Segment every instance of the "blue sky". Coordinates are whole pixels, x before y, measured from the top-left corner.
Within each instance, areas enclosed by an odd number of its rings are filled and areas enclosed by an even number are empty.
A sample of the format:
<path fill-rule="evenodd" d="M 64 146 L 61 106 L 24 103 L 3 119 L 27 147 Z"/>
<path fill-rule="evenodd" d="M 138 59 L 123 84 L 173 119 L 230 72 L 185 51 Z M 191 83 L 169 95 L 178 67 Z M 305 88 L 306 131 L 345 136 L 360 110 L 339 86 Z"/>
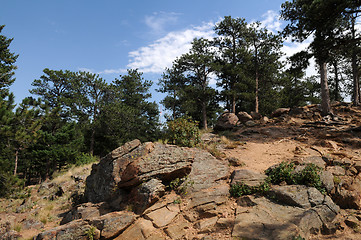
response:
<path fill-rule="evenodd" d="M 154 82 L 152 89 L 153 100 L 158 101 L 164 97 L 153 90 L 157 87 L 156 83 L 166 66 L 170 67 L 174 58 L 188 51 L 190 41 L 195 37 L 212 37 L 214 24 L 225 16 L 240 17 L 245 18 L 247 22 L 262 21 L 266 27 L 273 31 L 280 30 L 284 24 L 277 19 L 283 0 L 224 0 L 220 1 L 206 0 L 185 0 L 181 1 L 161 0 L 146 1 L 96 0 L 2 0 L 0 11 L 0 25 L 6 25 L 1 34 L 14 39 L 10 47 L 11 51 L 20 54 L 16 64 L 18 68 L 15 74 L 16 80 L 10 90 L 15 93 L 17 103 L 25 97 L 30 95 L 29 90 L 34 79 L 39 79 L 44 68 L 76 71 L 83 70 L 99 73 L 108 83 L 126 73 L 126 69 L 137 68 L 144 73 L 144 78 Z M 308 44 L 288 44 L 283 48 L 287 55 L 292 54 Z"/>

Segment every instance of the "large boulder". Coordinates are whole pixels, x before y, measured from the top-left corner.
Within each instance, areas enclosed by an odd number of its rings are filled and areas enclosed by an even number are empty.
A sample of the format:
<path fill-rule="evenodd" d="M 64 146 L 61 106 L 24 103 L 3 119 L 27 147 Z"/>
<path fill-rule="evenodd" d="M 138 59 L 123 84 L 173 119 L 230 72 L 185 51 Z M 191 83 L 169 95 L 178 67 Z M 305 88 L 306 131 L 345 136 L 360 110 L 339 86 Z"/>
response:
<path fill-rule="evenodd" d="M 308 239 L 310 235 L 320 233 L 323 227 L 331 222 L 336 216 L 340 209 L 331 199 L 330 197 L 322 195 L 317 189 L 304 186 L 294 185 L 288 186 L 274 186 L 270 192 L 272 201 L 266 197 L 246 196 L 241 198 L 238 202 L 238 206 L 236 212 L 235 224 L 232 233 L 232 237 L 236 237 L 250 239 L 292 239 L 296 237 L 301 236 Z"/>
<path fill-rule="evenodd" d="M 176 178 L 180 178 L 190 173 L 192 164 L 194 160 L 197 151 L 202 151 L 197 149 L 181 148 L 176 146 L 157 143 L 146 143 L 140 144 L 139 140 L 134 140 L 115 150 L 102 159 L 99 163 L 94 165 L 91 174 L 86 181 L 85 197 L 88 201 L 95 202 L 99 202 L 113 200 L 119 198 L 119 195 L 124 195 L 129 189 L 133 189 L 143 183 L 155 178 L 165 182 L 169 182 Z"/>
<path fill-rule="evenodd" d="M 223 113 L 218 119 L 216 124 L 214 128 L 214 130 L 219 131 L 230 130 L 237 126 L 237 124 L 239 120 L 236 114 L 227 112 L 225 113 Z"/>
<path fill-rule="evenodd" d="M 244 123 L 250 120 L 253 120 L 252 116 L 246 112 L 240 112 L 236 114 L 238 115 L 237 116 L 240 122 Z"/>
<path fill-rule="evenodd" d="M 273 112 L 272 112 L 270 116 L 273 117 L 279 117 L 285 114 L 288 114 L 290 110 L 290 108 L 279 108 L 277 109 Z"/>

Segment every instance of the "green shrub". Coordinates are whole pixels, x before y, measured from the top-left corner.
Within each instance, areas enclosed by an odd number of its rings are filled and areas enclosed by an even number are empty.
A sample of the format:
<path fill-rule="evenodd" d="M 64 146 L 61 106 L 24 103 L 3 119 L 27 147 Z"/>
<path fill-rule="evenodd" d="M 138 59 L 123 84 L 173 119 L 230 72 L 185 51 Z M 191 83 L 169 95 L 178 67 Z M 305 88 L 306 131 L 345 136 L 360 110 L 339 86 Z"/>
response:
<path fill-rule="evenodd" d="M 236 198 L 244 195 L 248 195 L 257 193 L 261 194 L 265 194 L 270 188 L 268 183 L 266 182 L 263 183 L 257 186 L 249 186 L 243 183 L 238 183 L 231 185 L 231 187 L 229 191 L 231 196 Z"/>
<path fill-rule="evenodd" d="M 75 166 L 81 166 L 86 164 L 91 163 L 98 161 L 98 157 L 94 156 L 90 155 L 92 154 L 80 153 L 82 154 L 77 155 L 75 161 Z"/>
<path fill-rule="evenodd" d="M 200 143 L 200 134 L 198 126 L 198 122 L 191 119 L 191 117 L 186 116 L 174 120 L 167 123 L 167 127 L 166 131 L 165 136 L 169 141 L 171 143 L 180 146 L 189 147 L 193 147 Z"/>
<path fill-rule="evenodd" d="M 25 180 L 21 179 L 20 179 L 16 176 L 11 175 L 13 174 L 7 173 L 0 173 L 0 197 L 8 197 L 16 193 L 19 193 L 24 187 Z"/>
<path fill-rule="evenodd" d="M 311 163 L 306 165 L 304 169 L 297 173 L 294 171 L 295 167 L 294 163 L 290 163 L 282 162 L 277 167 L 267 170 L 266 173 L 268 176 L 268 181 L 273 184 L 278 184 L 285 181 L 288 184 L 305 185 L 310 187 L 314 187 L 320 191 L 321 193 L 325 193 L 325 190 L 322 186 L 322 182 L 320 176 L 321 168 Z"/>
<path fill-rule="evenodd" d="M 295 167 L 294 163 L 281 162 L 277 167 L 266 170 L 266 175 L 268 175 L 268 177 L 269 181 L 273 184 L 278 184 L 285 181 L 288 184 L 295 184 L 294 176 L 293 172 Z"/>

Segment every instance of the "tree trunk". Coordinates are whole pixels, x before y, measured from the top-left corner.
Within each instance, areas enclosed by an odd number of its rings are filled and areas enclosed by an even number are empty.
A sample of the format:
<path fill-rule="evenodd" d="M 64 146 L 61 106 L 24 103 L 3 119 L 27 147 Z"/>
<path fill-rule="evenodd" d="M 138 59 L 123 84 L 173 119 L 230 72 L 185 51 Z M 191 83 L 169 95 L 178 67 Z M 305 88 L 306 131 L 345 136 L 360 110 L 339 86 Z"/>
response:
<path fill-rule="evenodd" d="M 256 84 L 255 89 L 256 87 L 255 92 L 255 112 L 258 113 L 259 111 L 259 95 L 258 97 L 259 89 L 259 81 L 258 70 L 256 73 L 255 86 Z"/>
<path fill-rule="evenodd" d="M 94 127 L 93 127 L 91 135 L 90 146 L 90 153 L 92 157 L 94 152 L 95 137 L 95 131 Z"/>
<path fill-rule="evenodd" d="M 332 114 L 330 101 L 329 90 L 327 79 L 327 63 L 325 62 L 321 62 L 320 65 L 321 83 L 321 101 L 322 115 L 324 116 Z"/>
<path fill-rule="evenodd" d="M 355 106 L 359 106 L 360 104 L 360 91 L 359 82 L 358 71 L 357 60 L 357 56 L 356 49 L 355 51 L 356 46 L 353 46 L 352 53 L 352 60 L 351 58 L 352 64 L 353 82 L 353 103 Z M 352 39 L 354 39 L 356 38 L 355 19 L 354 17 L 352 20 L 352 27 L 351 31 L 352 35 Z"/>
<path fill-rule="evenodd" d="M 16 149 L 15 156 L 15 161 L 14 174 L 12 175 L 16 176 L 17 174 L 18 161 L 19 149 Z"/>
<path fill-rule="evenodd" d="M 334 61 L 333 66 L 334 66 L 335 76 L 335 94 L 334 92 L 335 97 L 335 101 L 340 101 L 340 96 L 339 81 L 340 81 L 339 78 L 338 70 L 337 61 Z"/>
<path fill-rule="evenodd" d="M 207 117 L 206 104 L 204 103 L 202 103 L 202 115 L 203 127 L 206 131 L 208 129 L 207 124 Z"/>
<path fill-rule="evenodd" d="M 236 96 L 234 95 L 232 95 L 231 108 L 231 112 L 234 113 L 237 111 L 235 110 L 236 108 Z"/>

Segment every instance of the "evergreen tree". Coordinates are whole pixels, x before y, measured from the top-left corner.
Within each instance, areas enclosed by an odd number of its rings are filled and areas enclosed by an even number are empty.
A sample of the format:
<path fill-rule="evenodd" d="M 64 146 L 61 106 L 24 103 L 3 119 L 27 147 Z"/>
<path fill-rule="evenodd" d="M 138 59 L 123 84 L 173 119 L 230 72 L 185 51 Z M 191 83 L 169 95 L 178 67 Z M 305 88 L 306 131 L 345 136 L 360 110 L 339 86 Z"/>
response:
<path fill-rule="evenodd" d="M 237 18 L 235 19 L 230 16 L 226 16 L 221 22 L 217 23 L 214 29 L 218 36 L 214 41 L 214 43 L 219 53 L 216 61 L 217 71 L 219 78 L 218 86 L 222 88 L 221 95 L 226 103 L 226 104 L 231 112 L 235 112 L 237 102 L 244 100 L 248 101 L 252 92 L 252 84 L 246 73 L 250 57 L 247 50 L 247 43 L 246 38 L 247 34 L 247 24 L 244 18 Z"/>
<path fill-rule="evenodd" d="M 11 43 L 13 39 L 0 34 L 0 97 L 4 98 L 8 92 L 8 89 L 10 86 L 15 80 L 14 76 L 14 72 L 17 68 L 15 65 L 16 59 L 17 61 L 18 56 L 13 53 L 11 53 L 9 48 Z M 1 33 L 5 26 L 6 25 L 0 25 L 0 33 Z"/>

